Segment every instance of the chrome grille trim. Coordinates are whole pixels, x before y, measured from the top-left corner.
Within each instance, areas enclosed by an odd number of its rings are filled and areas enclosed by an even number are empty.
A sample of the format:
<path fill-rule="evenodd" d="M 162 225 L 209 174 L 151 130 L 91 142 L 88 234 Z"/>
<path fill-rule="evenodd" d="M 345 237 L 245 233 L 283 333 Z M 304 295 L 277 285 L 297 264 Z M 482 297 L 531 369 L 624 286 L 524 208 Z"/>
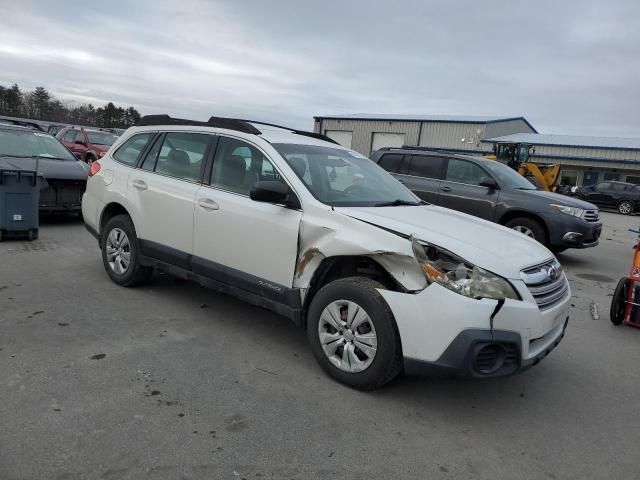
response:
<path fill-rule="evenodd" d="M 569 286 L 565 275 L 560 264 L 557 260 L 553 260 L 540 265 L 521 270 L 521 278 L 527 286 L 538 306 L 540 310 L 545 310 L 551 308 L 559 303 L 566 297 L 569 292 Z"/>
<path fill-rule="evenodd" d="M 599 210 L 595 209 L 596 210 L 591 209 L 593 210 L 586 210 L 584 215 L 584 219 L 589 222 L 595 222 L 599 221 L 600 217 L 599 216 Z"/>

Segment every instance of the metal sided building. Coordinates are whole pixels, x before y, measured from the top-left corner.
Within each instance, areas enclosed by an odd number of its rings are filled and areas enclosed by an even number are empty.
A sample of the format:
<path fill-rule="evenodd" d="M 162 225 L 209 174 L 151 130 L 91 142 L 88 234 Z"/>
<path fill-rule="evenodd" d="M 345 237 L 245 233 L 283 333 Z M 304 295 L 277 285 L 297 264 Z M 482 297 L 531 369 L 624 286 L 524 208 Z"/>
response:
<path fill-rule="evenodd" d="M 377 115 L 357 114 L 352 115 L 314 116 L 314 131 L 328 136 L 342 145 L 353 149 L 367 156 L 373 151 L 383 147 L 400 147 L 404 145 L 425 146 L 429 148 L 481 154 L 492 152 L 492 144 L 482 143 L 485 139 L 517 133 L 536 133 L 536 129 L 523 117 L 432 115 Z"/>
<path fill-rule="evenodd" d="M 600 137 L 517 133 L 515 134 L 482 140 L 489 147 L 495 142 L 502 141 L 528 143 L 532 145 L 535 150 L 531 158 L 533 162 L 562 164 L 560 184 L 581 185 L 591 185 L 603 181 L 624 181 L 640 185 L 640 139 L 634 138 Z"/>

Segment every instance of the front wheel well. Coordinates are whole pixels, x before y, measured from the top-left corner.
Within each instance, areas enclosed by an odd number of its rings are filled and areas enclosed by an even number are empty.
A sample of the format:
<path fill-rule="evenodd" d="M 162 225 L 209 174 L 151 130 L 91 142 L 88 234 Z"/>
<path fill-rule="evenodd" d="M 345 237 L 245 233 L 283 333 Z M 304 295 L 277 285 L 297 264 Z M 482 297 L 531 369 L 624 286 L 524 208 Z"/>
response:
<path fill-rule="evenodd" d="M 543 229 L 544 229 L 547 240 L 549 239 L 549 230 L 547 226 L 545 221 L 539 216 L 530 212 L 524 211 L 509 211 L 502 216 L 497 223 L 498 223 L 504 226 L 510 221 L 519 218 L 527 218 L 535 221 L 540 224 Z"/>
<path fill-rule="evenodd" d="M 373 258 L 365 256 L 337 256 L 333 257 L 325 258 L 316 270 L 309 284 L 309 287 L 304 300 L 304 311 L 306 320 L 306 313 L 313 298 L 318 291 L 324 286 L 331 282 L 342 278 L 355 277 L 366 277 L 378 282 L 388 290 L 397 291 L 405 291 L 404 287 Z"/>

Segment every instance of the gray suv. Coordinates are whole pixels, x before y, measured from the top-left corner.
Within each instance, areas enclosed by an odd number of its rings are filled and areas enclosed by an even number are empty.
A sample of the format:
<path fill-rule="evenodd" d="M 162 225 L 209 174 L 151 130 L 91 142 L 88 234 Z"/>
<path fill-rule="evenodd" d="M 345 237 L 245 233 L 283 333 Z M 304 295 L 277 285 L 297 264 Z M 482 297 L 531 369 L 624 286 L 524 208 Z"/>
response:
<path fill-rule="evenodd" d="M 371 159 L 397 178 L 422 199 L 431 203 L 463 212 L 513 228 L 535 239 L 557 253 L 569 248 L 586 248 L 598 245 L 602 227 L 597 207 L 590 203 L 563 195 L 539 190 L 527 180 L 509 167 L 497 161 L 477 157 L 405 147 L 401 148 L 383 148 L 372 153 Z"/>

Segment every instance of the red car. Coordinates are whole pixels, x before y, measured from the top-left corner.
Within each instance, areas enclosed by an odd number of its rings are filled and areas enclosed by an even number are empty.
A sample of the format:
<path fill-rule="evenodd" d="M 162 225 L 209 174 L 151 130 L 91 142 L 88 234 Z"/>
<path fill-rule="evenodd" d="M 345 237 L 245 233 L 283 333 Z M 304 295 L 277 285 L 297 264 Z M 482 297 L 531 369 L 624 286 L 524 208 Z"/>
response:
<path fill-rule="evenodd" d="M 96 129 L 88 129 L 71 127 L 67 127 L 60 131 L 56 136 L 75 156 L 89 164 L 103 156 L 118 137 L 107 131 Z"/>

